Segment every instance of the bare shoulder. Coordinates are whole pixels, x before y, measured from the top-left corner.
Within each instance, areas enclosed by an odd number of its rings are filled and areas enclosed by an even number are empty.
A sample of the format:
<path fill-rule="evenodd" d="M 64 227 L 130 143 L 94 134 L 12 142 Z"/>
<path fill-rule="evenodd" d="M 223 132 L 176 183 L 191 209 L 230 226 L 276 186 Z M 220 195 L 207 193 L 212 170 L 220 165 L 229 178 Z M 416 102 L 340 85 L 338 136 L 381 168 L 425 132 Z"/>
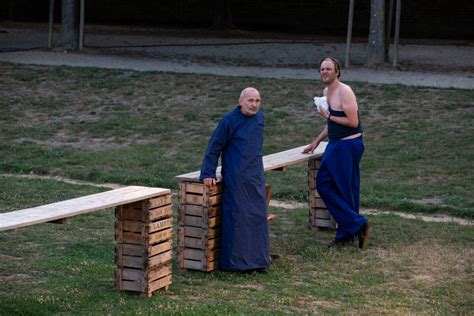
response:
<path fill-rule="evenodd" d="M 351 87 L 348 85 L 344 83 L 340 82 L 340 93 L 343 95 L 354 95 L 354 93 Z"/>
<path fill-rule="evenodd" d="M 358 108 L 356 97 L 352 89 L 349 85 L 341 83 L 339 93 L 341 100 L 343 109 L 346 111 L 352 109 L 357 110 Z"/>
<path fill-rule="evenodd" d="M 323 90 L 323 95 L 326 96 L 327 96 L 328 89 L 326 86 Z"/>

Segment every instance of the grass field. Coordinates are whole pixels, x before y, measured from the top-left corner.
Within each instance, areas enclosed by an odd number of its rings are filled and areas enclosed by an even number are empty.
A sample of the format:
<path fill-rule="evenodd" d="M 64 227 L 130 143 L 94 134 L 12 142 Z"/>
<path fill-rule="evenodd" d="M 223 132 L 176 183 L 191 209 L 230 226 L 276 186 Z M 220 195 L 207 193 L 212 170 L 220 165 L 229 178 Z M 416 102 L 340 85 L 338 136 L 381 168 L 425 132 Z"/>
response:
<path fill-rule="evenodd" d="M 245 314 L 323 313 L 400 314 L 471 314 L 473 309 L 473 227 L 444 223 L 428 223 L 385 214 L 370 216 L 375 225 L 369 249 L 361 253 L 355 246 L 330 251 L 324 246 L 334 235 L 333 231 L 316 232 L 307 229 L 307 209 L 288 210 L 271 208 L 280 219 L 270 224 L 272 253 L 281 255 L 272 265 L 270 274 L 253 277 L 220 272 L 206 273 L 180 272 L 174 263 L 172 289 L 148 299 L 116 291 L 113 285 L 114 253 L 113 212 L 109 210 L 72 218 L 69 225 L 46 224 L 0 233 L 0 315 L 23 314 Z M 322 127 L 323 121 L 315 114 L 311 102 L 313 95 L 320 95 L 323 87 L 319 82 L 154 73 L 93 69 L 22 66 L 0 63 L 0 174 L 54 176 L 97 183 L 112 183 L 178 188 L 174 176 L 198 169 L 209 137 L 221 116 L 232 108 L 241 89 L 251 84 L 261 90 L 266 121 L 264 153 L 268 154 L 309 143 Z M 350 83 L 358 98 L 365 135 L 366 152 L 362 162 L 362 207 L 415 213 L 444 214 L 474 219 L 473 173 L 474 91 Z M 0 175 L 0 213 L 106 190 L 88 185 L 69 184 L 59 181 Z M 274 199 L 305 202 L 307 198 L 305 166 L 267 174 Z"/>

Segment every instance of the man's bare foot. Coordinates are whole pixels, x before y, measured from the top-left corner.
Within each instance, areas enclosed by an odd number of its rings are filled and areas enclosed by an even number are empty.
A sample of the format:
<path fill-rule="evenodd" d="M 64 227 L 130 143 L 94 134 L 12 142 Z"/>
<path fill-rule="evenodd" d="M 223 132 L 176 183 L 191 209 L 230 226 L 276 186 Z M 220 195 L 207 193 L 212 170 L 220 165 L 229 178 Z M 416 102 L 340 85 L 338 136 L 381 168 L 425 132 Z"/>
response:
<path fill-rule="evenodd" d="M 268 222 L 269 221 L 272 221 L 277 219 L 277 216 L 273 214 L 269 214 L 267 217 Z"/>

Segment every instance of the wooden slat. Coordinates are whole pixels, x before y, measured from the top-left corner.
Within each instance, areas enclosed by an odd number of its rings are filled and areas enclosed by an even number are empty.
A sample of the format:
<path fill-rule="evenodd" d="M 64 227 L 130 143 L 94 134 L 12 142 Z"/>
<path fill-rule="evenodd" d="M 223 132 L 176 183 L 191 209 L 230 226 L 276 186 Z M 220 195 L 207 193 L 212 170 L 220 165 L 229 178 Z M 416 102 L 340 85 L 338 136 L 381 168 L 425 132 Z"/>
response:
<path fill-rule="evenodd" d="M 148 285 L 148 292 L 147 294 L 149 298 L 153 292 L 159 289 L 167 287 L 172 283 L 172 276 L 170 275 L 164 277 L 159 279 L 152 282 Z"/>
<path fill-rule="evenodd" d="M 148 274 L 148 278 L 149 282 L 152 281 L 159 279 L 172 273 L 172 269 L 171 264 L 167 264 L 162 266 L 157 269 L 149 271 Z"/>
<path fill-rule="evenodd" d="M 148 282 L 151 282 L 162 278 L 163 277 L 171 274 L 171 264 L 167 264 L 162 266 L 157 269 L 149 271 L 148 274 Z"/>
<path fill-rule="evenodd" d="M 172 257 L 172 250 L 165 252 L 154 256 L 149 258 L 148 259 L 148 268 L 153 268 L 165 263 L 171 261 Z"/>
<path fill-rule="evenodd" d="M 326 148 L 327 142 L 321 142 L 314 152 L 311 154 L 303 154 L 302 151 L 307 145 L 302 146 L 288 150 L 264 156 L 263 158 L 264 172 L 283 168 L 301 163 L 307 161 L 311 159 L 318 158 L 322 156 Z M 181 175 L 174 177 L 179 181 L 192 181 L 199 182 L 200 171 L 195 171 L 197 172 L 193 172 Z M 221 179 L 221 167 L 218 167 L 216 171 L 216 175 L 218 179 Z"/>
<path fill-rule="evenodd" d="M 169 218 L 161 220 L 155 222 L 149 223 L 149 231 L 150 233 L 162 230 L 167 228 L 172 227 L 173 221 L 173 219 L 172 218 Z"/>
<path fill-rule="evenodd" d="M 184 259 L 183 262 L 182 266 L 185 270 L 186 269 L 196 270 L 209 272 L 214 270 L 218 268 L 219 264 L 219 263 L 218 259 L 212 262 L 207 262 L 199 261 Z"/>
<path fill-rule="evenodd" d="M 218 228 L 212 229 L 193 227 L 185 226 L 184 229 L 184 236 L 191 237 L 202 238 L 200 237 L 206 236 L 209 238 L 214 238 L 218 236 L 220 236 L 220 229 Z"/>
<path fill-rule="evenodd" d="M 222 210 L 222 206 L 210 207 L 209 208 L 197 205 L 188 205 L 184 204 L 186 205 L 180 205 L 179 208 L 179 213 L 182 214 L 194 216 L 203 216 L 214 217 L 221 214 Z"/>
<path fill-rule="evenodd" d="M 149 210 L 149 221 L 155 221 L 161 218 L 164 218 L 171 217 L 173 211 L 171 203 L 170 205 L 168 205 L 152 209 Z"/>
<path fill-rule="evenodd" d="M 78 215 L 134 202 L 170 193 L 169 189 L 134 186 L 130 186 L 122 188 L 86 196 L 64 201 L 21 210 L 0 214 L 0 231 L 4 231 L 16 228 L 23 227 Z"/>
<path fill-rule="evenodd" d="M 146 254 L 146 247 L 142 245 L 122 244 L 117 244 L 116 246 L 117 252 L 121 255 L 140 256 L 142 256 Z"/>
<path fill-rule="evenodd" d="M 172 249 L 172 242 L 173 241 L 170 240 L 166 241 L 150 247 L 148 249 L 148 254 L 150 257 L 158 254 Z"/>
<path fill-rule="evenodd" d="M 168 228 L 170 229 L 163 230 L 155 233 L 150 234 L 149 237 L 148 241 L 149 245 L 153 245 L 167 240 L 171 238 L 172 236 L 172 228 Z"/>
<path fill-rule="evenodd" d="M 315 222 L 313 226 L 320 227 L 332 228 L 332 229 L 336 228 L 335 226 L 335 222 L 332 220 L 321 219 L 315 218 Z"/>
<path fill-rule="evenodd" d="M 134 269 L 124 268 L 119 270 L 121 270 L 121 276 L 122 280 L 137 281 L 142 282 L 146 282 L 146 273 L 143 271 L 138 269 Z"/>
<path fill-rule="evenodd" d="M 321 198 L 311 197 L 310 198 L 310 207 L 315 208 L 327 208 L 324 202 Z"/>

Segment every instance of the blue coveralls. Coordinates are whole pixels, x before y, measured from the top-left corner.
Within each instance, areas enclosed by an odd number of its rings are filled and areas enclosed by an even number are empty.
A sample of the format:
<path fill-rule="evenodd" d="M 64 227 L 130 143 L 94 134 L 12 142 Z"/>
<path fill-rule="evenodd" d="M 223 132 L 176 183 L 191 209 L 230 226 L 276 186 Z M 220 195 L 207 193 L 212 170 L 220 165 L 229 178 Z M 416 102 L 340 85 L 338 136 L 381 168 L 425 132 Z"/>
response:
<path fill-rule="evenodd" d="M 224 183 L 222 233 L 221 266 L 222 270 L 249 270 L 265 268 L 270 264 L 269 251 L 269 240 L 267 214 L 265 198 L 265 181 L 262 158 L 263 135 L 264 129 L 264 117 L 261 111 L 252 116 L 247 116 L 241 113 L 239 105 L 234 110 L 228 113 L 221 119 L 210 140 L 201 167 L 200 179 L 214 178 L 219 156 L 222 155 L 222 167 L 221 171 Z"/>
<path fill-rule="evenodd" d="M 338 225 L 335 240 L 352 240 L 356 232 L 367 222 L 367 218 L 359 214 L 360 184 L 360 175 L 359 166 L 364 150 L 364 145 L 362 136 L 356 138 L 343 140 L 339 139 L 330 139 L 323 155 L 322 161 L 316 177 L 316 187 L 328 210 L 334 218 Z M 347 130 L 347 127 L 335 126 L 333 121 L 333 126 L 328 125 L 329 137 L 331 137 L 331 128 Z M 335 111 L 330 108 L 331 115 L 338 116 L 345 116 L 344 112 L 340 111 Z"/>

